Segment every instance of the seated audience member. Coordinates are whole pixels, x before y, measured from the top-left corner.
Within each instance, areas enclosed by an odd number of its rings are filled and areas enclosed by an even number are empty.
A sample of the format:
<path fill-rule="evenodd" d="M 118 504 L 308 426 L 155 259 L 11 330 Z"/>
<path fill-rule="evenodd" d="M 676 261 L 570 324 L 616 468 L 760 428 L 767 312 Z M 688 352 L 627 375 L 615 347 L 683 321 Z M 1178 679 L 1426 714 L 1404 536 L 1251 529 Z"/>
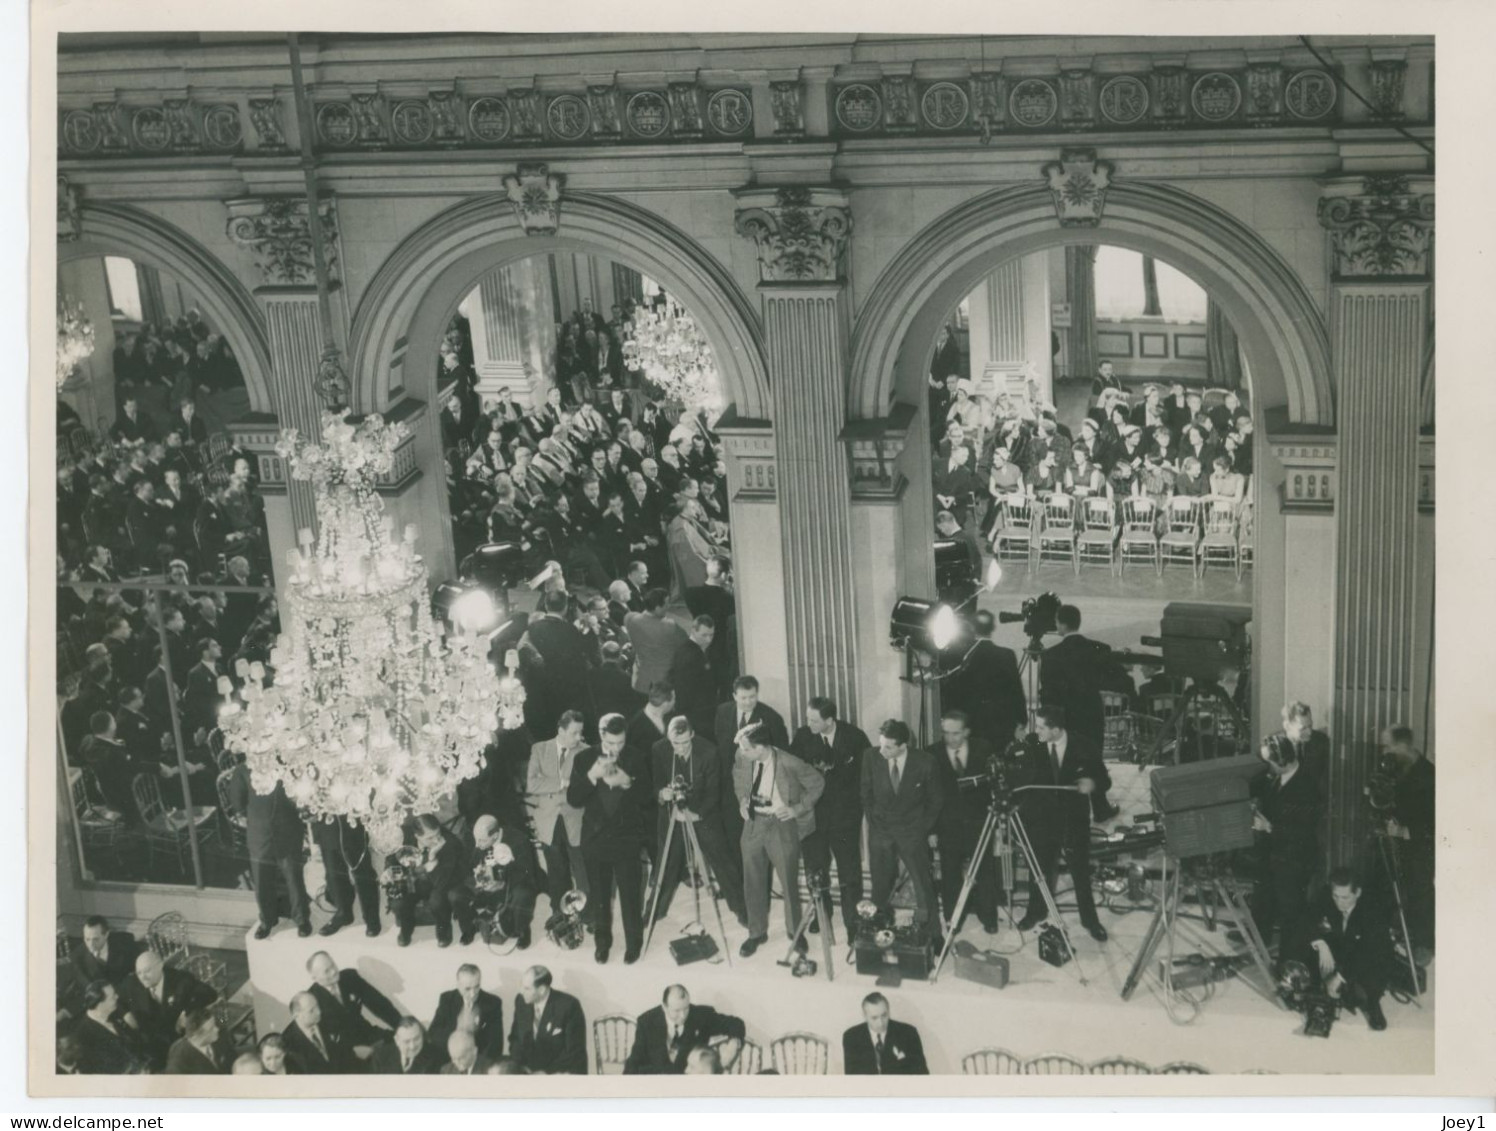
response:
<path fill-rule="evenodd" d="M 80 989 L 95 980 L 102 979 L 117 987 L 133 972 L 140 946 L 130 932 L 111 929 L 109 923 L 101 916 L 94 915 L 85 920 L 82 935 L 82 946 L 71 949 L 70 958 Z"/>
<path fill-rule="evenodd" d="M 1218 502 L 1223 502 L 1239 508 L 1245 497 L 1245 477 L 1232 470 L 1230 457 L 1221 454 L 1212 461 L 1214 469 L 1210 478 L 1210 500 Z"/>
<path fill-rule="evenodd" d="M 522 977 L 520 992 L 515 1001 L 514 1018 L 510 1034 L 510 1055 L 530 1074 L 587 1074 L 586 1021 L 581 1005 L 575 997 L 553 988 L 551 972 L 543 966 L 528 968 Z"/>
<path fill-rule="evenodd" d="M 122 1006 L 132 1019 L 140 1035 L 153 1068 L 159 1069 L 164 1064 L 171 1045 L 183 1031 L 185 1014 L 211 1005 L 218 996 L 213 990 L 184 969 L 166 966 L 154 951 L 146 950 L 137 957 L 134 972 L 121 983 L 120 994 Z"/>
<path fill-rule="evenodd" d="M 81 1063 L 82 1047 L 77 1037 L 71 1032 L 60 1032 L 56 1040 L 55 1072 L 60 1076 L 82 1075 Z"/>
<path fill-rule="evenodd" d="M 377 1045 L 389 1037 L 393 1026 L 399 1022 L 400 1013 L 388 999 L 353 969 L 341 969 L 326 951 L 319 951 L 308 960 L 307 969 L 314 982 L 308 989 L 318 1000 L 324 1029 L 339 1031 L 361 1059 L 367 1059 Z"/>
<path fill-rule="evenodd" d="M 682 1075 L 719 1075 L 725 1073 L 722 1060 L 717 1050 L 709 1046 L 699 1046 L 689 1051 Z"/>
<path fill-rule="evenodd" d="M 283 1031 L 284 1046 L 289 1057 L 294 1056 L 302 1072 L 309 1075 L 356 1074 L 363 1070 L 362 1062 L 339 1031 L 323 1029 L 320 1008 L 316 996 L 304 991 L 294 995 L 290 1004 L 292 1019 Z"/>
<path fill-rule="evenodd" d="M 423 1026 L 415 1017 L 405 1016 L 400 1019 L 391 1038 L 376 1048 L 370 1062 L 369 1071 L 374 1074 L 391 1075 L 430 1075 L 438 1073 L 441 1065 L 441 1059 L 428 1044 Z"/>
<path fill-rule="evenodd" d="M 505 1057 L 492 1064 L 488 1071 L 488 1075 L 524 1075 L 529 1073 L 515 1060 L 511 1057 Z"/>
<path fill-rule="evenodd" d="M 84 1013 L 72 1031 L 79 1045 L 77 1069 L 80 1073 L 105 1075 L 140 1074 L 149 1071 L 149 1054 L 136 1030 L 127 1025 L 121 1014 L 119 995 L 111 984 L 101 979 L 86 986 L 81 999 Z"/>
<path fill-rule="evenodd" d="M 1174 482 L 1174 495 L 1202 499 L 1209 494 L 1211 489 L 1209 479 L 1203 474 L 1201 462 L 1195 456 L 1185 456 L 1181 463 L 1181 469 Z"/>
<path fill-rule="evenodd" d="M 478 966 L 468 963 L 459 967 L 456 977 L 456 988 L 444 991 L 440 996 L 435 1014 L 428 1029 L 428 1043 L 436 1050 L 446 1049 L 452 1034 L 465 1032 L 473 1039 L 476 1051 L 486 1063 L 495 1061 L 503 1055 L 503 1009 L 501 999 L 482 989 L 482 975 Z"/>
<path fill-rule="evenodd" d="M 741 1050 L 746 1028 L 740 1019 L 719 1013 L 712 1007 L 693 1004 L 684 985 L 671 985 L 664 991 L 661 1005 L 651 1008 L 638 1018 L 633 1047 L 624 1066 L 624 1074 L 684 1074 L 688 1052 L 699 1046 L 720 1046 L 725 1052 L 721 1059 L 730 1066 Z"/>
<path fill-rule="evenodd" d="M 492 1063 L 479 1053 L 477 1044 L 471 1032 L 459 1028 L 449 1036 L 446 1046 L 448 1061 L 438 1072 L 442 1075 L 486 1075 Z"/>
<path fill-rule="evenodd" d="M 265 1075 L 296 1075 L 305 1074 L 305 1070 L 294 1056 L 288 1054 L 284 1036 L 278 1032 L 273 1032 L 260 1039 L 258 1046 L 259 1057 Z"/>
<path fill-rule="evenodd" d="M 846 1075 L 929 1075 L 919 1032 L 913 1025 L 891 1019 L 889 1002 L 883 994 L 873 991 L 862 1000 L 863 1023 L 845 1030 L 842 1041 Z"/>
<path fill-rule="evenodd" d="M 165 1073 L 171 1075 L 222 1075 L 231 1063 L 232 1049 L 225 1047 L 217 1020 L 210 1009 L 200 1008 L 186 1014 L 184 1020 L 184 1035 L 171 1045 L 166 1060 Z"/>
<path fill-rule="evenodd" d="M 234 1058 L 230 1072 L 231 1075 L 261 1075 L 266 1074 L 262 1061 L 258 1054 L 252 1051 L 246 1051 Z"/>
<path fill-rule="evenodd" d="M 1346 1009 L 1361 1011 L 1371 1030 L 1382 1031 L 1388 1026 L 1381 1005 L 1394 959 L 1389 922 L 1382 909 L 1363 897 L 1361 883 L 1348 868 L 1338 868 L 1329 875 L 1329 894 L 1313 908 L 1299 937 L 1307 944 L 1307 951 L 1299 952 L 1319 986 Z"/>

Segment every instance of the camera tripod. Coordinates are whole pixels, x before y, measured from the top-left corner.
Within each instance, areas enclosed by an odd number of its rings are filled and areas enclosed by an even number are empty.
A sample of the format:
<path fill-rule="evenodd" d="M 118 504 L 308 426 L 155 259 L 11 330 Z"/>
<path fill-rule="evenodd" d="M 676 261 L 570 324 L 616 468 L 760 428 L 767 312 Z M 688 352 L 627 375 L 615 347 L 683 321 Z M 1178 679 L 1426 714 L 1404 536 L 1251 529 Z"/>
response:
<path fill-rule="evenodd" d="M 1039 704 L 1039 686 L 1040 664 L 1045 650 L 1040 635 L 1031 635 L 1018 660 L 1018 670 L 1024 693 L 1026 717 L 1026 732 L 1031 733 L 1036 730 L 1036 711 Z"/>
<path fill-rule="evenodd" d="M 1168 969 L 1171 973 L 1164 981 L 1166 1003 L 1172 1003 L 1172 972 L 1175 966 L 1176 923 L 1179 917 L 1184 876 L 1188 866 L 1185 860 L 1173 858 L 1165 854 L 1163 863 L 1162 900 L 1121 990 L 1122 1000 L 1129 1000 L 1140 981 L 1144 971 L 1160 944 L 1167 940 Z M 1281 1007 L 1281 1002 L 1276 993 L 1267 947 L 1243 899 L 1207 864 L 1199 866 L 1196 876 L 1197 886 L 1207 885 L 1215 894 L 1220 906 L 1230 912 L 1236 927 L 1241 932 L 1250 957 L 1263 977 L 1271 999 Z"/>
<path fill-rule="evenodd" d="M 1223 707 L 1232 724 L 1238 745 L 1248 730 L 1239 708 L 1218 682 L 1193 680 L 1182 696 L 1180 696 L 1170 717 L 1159 730 L 1150 750 L 1144 759 L 1139 763 L 1140 767 L 1159 764 L 1166 743 L 1172 735 L 1175 753 L 1175 764 L 1179 764 L 1184 740 L 1184 725 L 1193 707 L 1204 701 L 1217 703 Z"/>
<path fill-rule="evenodd" d="M 1407 959 L 1414 1000 L 1421 1009 L 1421 994 L 1419 989 L 1418 968 L 1415 959 L 1401 891 L 1400 879 L 1401 863 L 1395 838 L 1383 831 L 1377 831 L 1372 834 L 1377 841 L 1379 857 L 1389 881 L 1398 915 L 1399 928 Z"/>
<path fill-rule="evenodd" d="M 719 900 L 710 868 L 701 849 L 692 821 L 676 819 L 681 811 L 680 802 L 673 802 L 663 846 L 651 885 L 650 896 L 647 905 L 647 927 L 641 954 L 647 953 L 654 933 L 656 915 L 663 879 L 670 865 L 671 853 L 677 828 L 683 829 L 684 863 L 684 878 L 691 881 L 694 904 L 694 921 L 703 924 L 701 901 L 701 886 L 705 886 L 710 896 L 728 964 L 731 965 L 731 955 Z"/>
<path fill-rule="evenodd" d="M 1017 845 L 1045 904 L 1048 920 L 1057 927 L 1082 985 L 1089 984 L 1080 965 L 1051 888 L 1041 867 L 1021 816 L 1015 807 L 1001 808 L 994 799 L 988 806 L 988 812 L 968 866 L 945 933 L 945 943 L 929 977 L 931 984 L 936 982 L 953 946 L 966 904 L 975 885 L 980 869 L 1001 826 L 1004 836 L 1004 887 L 1009 890 L 1007 913 L 1012 924 L 1014 897 L 1011 870 L 1011 845 Z M 1014 793 L 1035 789 L 1078 791 L 1068 786 L 1024 786 L 1013 789 Z"/>
<path fill-rule="evenodd" d="M 829 873 L 814 871 L 807 874 L 808 904 L 784 957 L 777 964 L 799 975 L 801 962 L 809 962 L 808 974 L 815 974 L 815 964 L 801 957 L 797 952 L 812 922 L 817 924 L 821 938 L 825 973 L 829 981 L 834 981 L 832 950 L 835 943 L 834 930 L 829 901 Z"/>

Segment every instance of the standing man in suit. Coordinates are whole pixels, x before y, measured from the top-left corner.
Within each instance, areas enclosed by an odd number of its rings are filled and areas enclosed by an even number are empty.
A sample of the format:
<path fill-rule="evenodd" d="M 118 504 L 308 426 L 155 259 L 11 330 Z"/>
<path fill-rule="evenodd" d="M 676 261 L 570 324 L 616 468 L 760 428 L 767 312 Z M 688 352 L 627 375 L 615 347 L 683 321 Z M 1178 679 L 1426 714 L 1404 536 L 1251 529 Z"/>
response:
<path fill-rule="evenodd" d="M 897 875 L 898 863 L 902 861 L 912 880 L 917 902 L 916 919 L 929 925 L 937 924 L 936 903 L 928 841 L 929 834 L 934 830 L 942 804 L 941 782 L 932 756 L 924 751 L 910 749 L 912 736 L 907 724 L 890 718 L 879 729 L 878 746 L 863 753 L 860 783 L 863 811 L 867 817 L 873 903 L 887 913 Z M 937 930 L 934 945 L 941 946 Z"/>
<path fill-rule="evenodd" d="M 946 916 L 954 916 L 956 902 L 988 814 L 989 789 L 983 784 L 969 783 L 963 788 L 961 780 L 984 774 L 993 751 L 987 743 L 973 736 L 965 711 L 948 708 L 941 717 L 942 741 L 928 748 L 941 780 L 942 803 L 936 827 L 941 866 L 941 900 Z M 989 845 L 976 873 L 976 882 L 963 913 L 974 911 L 986 934 L 998 933 L 998 884 L 996 864 Z M 957 933 L 963 924 L 951 920 L 949 930 Z"/>
<path fill-rule="evenodd" d="M 1254 823 L 1260 867 L 1259 882 L 1254 893 L 1252 913 L 1266 939 L 1276 924 L 1280 931 L 1279 959 L 1302 950 L 1298 935 L 1306 917 L 1310 887 L 1321 864 L 1320 830 L 1328 810 L 1328 779 L 1316 770 L 1316 763 L 1300 760 L 1311 753 L 1306 745 L 1294 742 L 1292 735 L 1266 740 L 1260 752 L 1269 772 L 1251 783 L 1256 804 Z"/>
<path fill-rule="evenodd" d="M 687 639 L 678 646 L 668 672 L 668 680 L 676 689 L 678 709 L 692 717 L 696 725 L 705 727 L 714 721 L 717 704 L 718 683 L 714 670 L 711 650 L 717 627 L 710 616 L 704 614 L 694 618 Z"/>
<path fill-rule="evenodd" d="M 324 1075 L 329 1074 L 359 1074 L 363 1064 L 338 1031 L 323 1029 L 320 1008 L 316 996 L 309 992 L 301 992 L 294 995 L 290 1004 L 292 1019 L 283 1032 L 283 1039 L 288 1062 L 294 1061 L 302 1074 Z"/>
<path fill-rule="evenodd" d="M 714 722 L 713 737 L 719 759 L 719 781 L 722 791 L 722 823 L 728 849 L 736 871 L 741 872 L 740 846 L 743 826 L 733 782 L 733 772 L 738 750 L 737 735 L 751 724 L 761 724 L 761 735 L 775 747 L 788 747 L 788 732 L 782 717 L 777 711 L 759 700 L 759 682 L 753 675 L 744 675 L 737 678 L 732 684 L 732 701 L 718 706 Z"/>
<path fill-rule="evenodd" d="M 1039 785 L 1074 787 L 1075 792 L 1033 791 L 1022 804 L 1022 816 L 1049 891 L 1054 892 L 1060 853 L 1063 849 L 1075 892 L 1080 921 L 1095 941 L 1106 942 L 1108 935 L 1098 918 L 1092 890 L 1089 857 L 1089 797 L 1106 777 L 1099 748 L 1068 729 L 1064 708 L 1045 704 L 1036 713 L 1036 743 L 1027 750 L 1031 782 Z M 1017 928 L 1028 931 L 1048 916 L 1037 878 L 1031 880 L 1027 909 Z"/>
<path fill-rule="evenodd" d="M 211 1005 L 218 997 L 214 991 L 184 969 L 165 967 L 160 957 L 154 951 L 146 950 L 137 957 L 134 973 L 125 979 L 120 988 L 121 1007 L 132 1018 L 149 1055 L 152 1065 L 158 1069 L 163 1065 L 171 1045 L 182 1032 L 184 1014 Z"/>
<path fill-rule="evenodd" d="M 254 938 L 261 940 L 267 938 L 279 919 L 276 878 L 278 873 L 289 897 L 291 914 L 300 937 L 309 937 L 312 931 L 309 910 L 309 900 L 304 886 L 302 852 L 304 836 L 303 822 L 279 781 L 270 794 L 262 794 L 253 789 L 248 764 L 240 762 L 227 786 L 228 806 L 247 820 L 247 843 L 251 873 L 259 916 Z"/>
<path fill-rule="evenodd" d="M 815 829 L 815 807 L 824 790 L 824 779 L 820 772 L 770 741 L 762 724 L 750 724 L 748 730 L 738 735 L 739 756 L 734 763 L 733 784 L 743 825 L 741 851 L 749 936 L 740 947 L 740 956 L 748 958 L 767 940 L 771 866 L 784 894 L 786 937 L 793 938 L 798 930 L 801 912 L 799 896 L 800 841 Z M 804 937 L 799 938 L 800 949 L 806 949 Z"/>
<path fill-rule="evenodd" d="M 184 1020 L 184 1035 L 171 1044 L 165 1063 L 165 1075 L 223 1075 L 232 1063 L 232 1050 L 224 1046 L 217 1021 L 212 1011 L 206 1008 L 197 1008 L 186 1014 Z"/>
<path fill-rule="evenodd" d="M 481 988 L 481 970 L 474 964 L 463 964 L 457 969 L 455 989 L 444 991 L 440 996 L 435 1014 L 428 1029 L 428 1041 L 437 1057 L 446 1048 L 453 1033 L 465 1032 L 474 1039 L 476 1052 L 489 1063 L 502 1058 L 504 1037 L 502 1000 Z"/>
<path fill-rule="evenodd" d="M 883 994 L 873 991 L 862 1000 L 863 1023 L 847 1029 L 843 1036 L 844 1075 L 929 1075 L 919 1032 L 913 1025 L 891 1019 L 889 1002 Z"/>
<path fill-rule="evenodd" d="M 627 745 L 625 719 L 616 713 L 599 720 L 600 747 L 584 749 L 574 762 L 567 795 L 568 803 L 583 811 L 581 845 L 591 895 L 589 902 L 596 945 L 595 958 L 600 964 L 607 961 L 613 938 L 613 895 L 616 882 L 623 923 L 626 965 L 638 960 L 643 946 L 641 851 L 649 832 L 648 811 L 651 794 L 647 754 Z"/>
<path fill-rule="evenodd" d="M 320 936 L 329 937 L 354 920 L 353 907 L 355 892 L 364 918 L 366 937 L 378 937 L 382 928 L 380 913 L 380 890 L 371 847 L 364 826 L 353 826 L 345 817 L 332 820 L 315 820 L 312 825 L 313 838 L 321 853 L 329 897 L 334 906 L 334 917 L 318 931 Z"/>
<path fill-rule="evenodd" d="M 566 1074 L 585 1075 L 588 1071 L 584 1012 L 576 998 L 553 988 L 551 971 L 541 965 L 525 970 L 515 1005 L 514 1019 L 510 1035 L 511 1056 L 530 1074 L 541 1075 Z"/>
<path fill-rule="evenodd" d="M 339 968 L 329 954 L 320 950 L 307 961 L 307 969 L 314 982 L 308 989 L 318 1000 L 324 1029 L 339 1031 L 359 1057 L 368 1058 L 375 1047 L 390 1036 L 401 1015 L 388 998 L 366 981 L 356 970 Z M 369 1019 L 369 1014 L 378 1019 L 379 1025 Z"/>
<path fill-rule="evenodd" d="M 964 665 L 941 686 L 943 705 L 965 711 L 973 737 L 1002 753 L 1012 743 L 1017 727 L 1026 721 L 1027 705 L 1016 654 L 1010 649 L 996 644 L 992 639 L 996 621 L 989 610 L 979 610 L 972 621 L 976 640 L 964 658 Z"/>
<path fill-rule="evenodd" d="M 440 1061 L 427 1042 L 424 1028 L 416 1017 L 404 1016 L 400 1020 L 391 1039 L 376 1048 L 369 1065 L 369 1073 L 391 1075 L 430 1075 L 439 1072 Z"/>
<path fill-rule="evenodd" d="M 526 805 L 531 812 L 536 839 L 543 845 L 549 895 L 553 911 L 559 909 L 563 895 L 574 887 L 586 893 L 588 888 L 582 851 L 583 811 L 570 803 L 567 796 L 576 760 L 583 750 L 584 717 L 580 711 L 568 710 L 561 715 L 555 738 L 532 747 L 527 773 Z"/>
<path fill-rule="evenodd" d="M 1349 868 L 1338 868 L 1330 873 L 1328 898 L 1322 898 L 1298 933 L 1307 943 L 1300 952 L 1326 992 L 1348 1008 L 1362 1011 L 1371 1030 L 1386 1030 L 1387 1024 L 1381 1005 L 1394 960 L 1389 922 L 1382 909 L 1363 896 L 1361 883 Z"/>
<path fill-rule="evenodd" d="M 1099 822 L 1116 815 L 1117 809 L 1105 798 L 1112 782 L 1098 756 L 1103 747 L 1105 724 L 1101 693 L 1106 686 L 1111 651 L 1106 645 L 1080 635 L 1081 613 L 1074 605 L 1062 605 L 1056 612 L 1056 624 L 1062 639 L 1043 653 L 1040 663 L 1040 700 L 1063 708 L 1067 723 L 1067 731 L 1095 749 L 1101 769 L 1089 801 L 1092 818 Z"/>
<path fill-rule="evenodd" d="M 831 860 L 835 858 L 841 911 L 849 945 L 854 938 L 858 920 L 855 909 L 862 896 L 862 830 L 863 818 L 860 785 L 861 756 L 870 746 L 867 736 L 858 728 L 837 718 L 837 705 L 827 697 L 811 697 L 805 711 L 805 725 L 798 729 L 789 750 L 823 775 L 825 787 L 815 809 L 815 830 L 802 840 L 802 850 L 808 871 L 830 877 Z"/>
<path fill-rule="evenodd" d="M 687 715 L 677 715 L 667 724 L 667 737 L 655 743 L 651 755 L 651 785 L 656 791 L 656 861 L 658 893 L 656 899 L 655 922 L 665 917 L 685 866 L 685 829 L 676 829 L 668 859 L 661 859 L 670 822 L 692 825 L 707 865 L 719 885 L 728 908 L 746 928 L 747 918 L 741 874 L 732 863 L 727 847 L 720 810 L 722 792 L 718 782 L 721 762 L 711 741 L 697 735 Z"/>
<path fill-rule="evenodd" d="M 686 632 L 666 612 L 667 595 L 664 589 L 650 589 L 643 599 L 643 611 L 626 614 L 624 629 L 634 653 L 634 690 L 646 693 L 654 682 L 668 679 L 675 654 L 688 640 Z"/>
<path fill-rule="evenodd" d="M 664 991 L 661 1005 L 651 1008 L 638 1018 L 634 1043 L 623 1070 L 625 1075 L 654 1074 L 685 1074 L 687 1053 L 699 1046 L 720 1045 L 719 1053 L 726 1064 L 731 1065 L 740 1053 L 746 1028 L 741 1019 L 717 1012 L 713 1007 L 693 1004 L 684 985 L 671 985 Z"/>
<path fill-rule="evenodd" d="M 566 712 L 579 712 L 587 707 L 587 682 L 585 676 L 590 665 L 589 644 L 571 621 L 569 596 L 563 588 L 546 592 L 542 600 L 543 614 L 531 618 L 522 641 L 529 644 L 540 657 L 541 663 L 531 683 L 540 693 L 541 705 L 535 726 L 537 734 L 549 734 L 551 724 Z"/>
<path fill-rule="evenodd" d="M 1391 759 L 1397 774 L 1392 813 L 1386 826 L 1386 833 L 1396 842 L 1397 854 L 1401 857 L 1403 889 L 1410 939 L 1418 961 L 1425 965 L 1433 955 L 1435 940 L 1435 772 L 1433 763 L 1414 745 L 1414 734 L 1410 727 L 1399 725 L 1386 728 L 1381 737 L 1384 757 Z"/>

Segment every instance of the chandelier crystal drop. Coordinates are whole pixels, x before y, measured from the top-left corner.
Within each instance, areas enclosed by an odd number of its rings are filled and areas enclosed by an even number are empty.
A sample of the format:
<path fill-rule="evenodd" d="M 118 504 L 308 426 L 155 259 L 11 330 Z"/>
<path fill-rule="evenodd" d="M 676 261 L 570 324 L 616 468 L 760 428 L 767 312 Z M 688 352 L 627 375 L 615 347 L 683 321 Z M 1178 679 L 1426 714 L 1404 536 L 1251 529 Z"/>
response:
<path fill-rule="evenodd" d="M 59 291 L 57 298 L 57 350 L 56 373 L 57 388 L 61 390 L 78 366 L 95 352 L 94 328 L 81 303 Z"/>
<path fill-rule="evenodd" d="M 625 364 L 631 371 L 641 372 L 670 399 L 692 412 L 699 410 L 710 412 L 722 409 L 719 378 L 712 349 L 689 312 L 667 294 L 656 305 L 640 304 L 628 325 L 622 349 Z"/>
<path fill-rule="evenodd" d="M 286 430 L 275 452 L 289 463 L 291 478 L 312 483 L 319 533 L 300 531 L 300 548 L 288 551 L 289 579 L 280 600 L 286 626 L 266 665 L 238 662 L 239 692 L 225 676 L 218 685 L 228 699 L 219 716 L 228 747 L 244 754 L 256 792 L 269 794 L 279 782 L 292 802 L 314 819 L 341 817 L 366 828 L 377 851 L 389 853 L 402 843 L 402 824 L 411 815 L 438 811 L 461 782 L 476 775 L 496 728 L 499 678 L 487 656 L 487 638 L 468 632 L 445 633 L 430 615 L 427 570 L 415 550 L 416 528 L 408 525 L 399 541 L 375 485 L 391 468 L 406 427 L 371 415 L 356 425 L 334 411 L 323 415 L 320 445 Z"/>

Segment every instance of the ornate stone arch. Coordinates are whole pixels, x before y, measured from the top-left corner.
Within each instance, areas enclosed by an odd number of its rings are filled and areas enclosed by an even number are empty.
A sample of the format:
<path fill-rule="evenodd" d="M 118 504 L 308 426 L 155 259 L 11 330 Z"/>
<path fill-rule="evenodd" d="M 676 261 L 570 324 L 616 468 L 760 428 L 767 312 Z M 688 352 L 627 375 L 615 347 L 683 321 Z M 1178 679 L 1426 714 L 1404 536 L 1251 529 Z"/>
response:
<path fill-rule="evenodd" d="M 222 333 L 234 352 L 243 374 L 252 412 L 275 413 L 271 392 L 271 361 L 264 320 L 251 294 L 231 271 L 209 251 L 176 226 L 149 213 L 121 203 L 84 203 L 81 210 L 81 231 L 78 239 L 58 242 L 58 263 L 116 255 L 126 257 L 166 272 L 194 293 L 208 322 Z"/>
<path fill-rule="evenodd" d="M 434 396 L 439 339 L 452 310 L 484 275 L 506 262 L 555 251 L 583 252 L 614 259 L 654 277 L 692 311 L 716 351 L 727 398 L 745 418 L 767 418 L 769 411 L 767 375 L 759 317 L 727 270 L 690 236 L 644 208 L 597 194 L 568 193 L 560 203 L 559 228 L 554 234 L 526 234 L 508 197 L 493 195 L 471 199 L 443 212 L 406 238 L 379 270 L 359 303 L 350 337 L 350 370 L 355 408 L 361 411 L 385 410 L 398 387 Z"/>
<path fill-rule="evenodd" d="M 1154 255 L 1191 274 L 1222 305 L 1238 333 L 1252 373 L 1255 401 L 1263 407 L 1285 406 L 1293 423 L 1331 425 L 1334 418 L 1327 332 L 1324 319 L 1293 269 L 1250 228 L 1223 210 L 1190 193 L 1169 186 L 1113 180 L 1108 193 L 1104 219 L 1095 227 L 1060 227 L 1049 188 L 1042 184 L 1002 189 L 971 199 L 930 224 L 885 268 L 858 316 L 854 332 L 849 405 L 853 417 L 871 419 L 886 415 L 895 398 L 918 404 L 939 322 L 976 283 L 1002 261 L 1045 248 L 1075 243 L 1118 245 Z"/>

